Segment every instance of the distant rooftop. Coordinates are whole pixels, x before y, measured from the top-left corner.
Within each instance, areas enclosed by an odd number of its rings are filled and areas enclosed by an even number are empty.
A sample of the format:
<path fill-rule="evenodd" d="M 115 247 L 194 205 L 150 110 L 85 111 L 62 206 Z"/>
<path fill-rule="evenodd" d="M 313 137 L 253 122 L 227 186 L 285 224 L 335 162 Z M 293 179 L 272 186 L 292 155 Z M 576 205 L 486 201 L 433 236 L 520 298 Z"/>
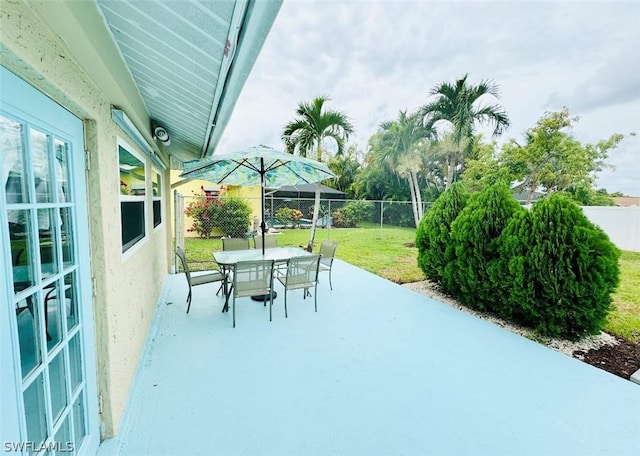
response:
<path fill-rule="evenodd" d="M 635 206 L 640 206 L 640 197 L 630 197 L 624 196 L 626 197 L 613 197 L 613 200 L 616 206 L 624 207 Z"/>

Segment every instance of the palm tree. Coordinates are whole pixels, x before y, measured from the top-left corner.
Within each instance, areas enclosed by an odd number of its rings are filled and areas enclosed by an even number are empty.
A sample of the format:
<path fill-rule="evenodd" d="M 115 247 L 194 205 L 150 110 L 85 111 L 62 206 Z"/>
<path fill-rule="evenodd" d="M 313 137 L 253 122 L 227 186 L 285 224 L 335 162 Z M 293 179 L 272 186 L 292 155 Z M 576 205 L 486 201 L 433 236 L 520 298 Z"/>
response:
<path fill-rule="evenodd" d="M 385 163 L 400 176 L 406 179 L 410 190 L 415 226 L 418 225 L 423 216 L 423 208 L 421 194 L 418 179 L 418 173 L 422 166 L 423 156 L 429 145 L 428 137 L 431 132 L 423 126 L 418 114 L 409 114 L 405 111 L 400 111 L 398 120 L 381 123 L 378 133 L 371 138 L 370 147 L 376 158 L 380 163 Z"/>
<path fill-rule="evenodd" d="M 322 143 L 327 138 L 332 138 L 337 146 L 337 155 L 342 155 L 345 142 L 354 131 L 353 126 L 346 115 L 339 111 L 325 110 L 323 105 L 331 99 L 327 96 L 321 96 L 314 99 L 311 103 L 301 102 L 296 111 L 298 117 L 285 126 L 282 137 L 288 153 L 298 153 L 305 157 L 315 149 L 317 161 L 322 161 Z M 306 250 L 312 251 L 315 237 L 316 226 L 319 213 L 320 201 L 320 188 L 316 187 L 314 208 L 309 243 Z"/>
<path fill-rule="evenodd" d="M 467 83 L 468 73 L 454 83 L 456 84 L 443 83 L 437 84 L 429 94 L 438 97 L 433 101 L 428 103 L 419 110 L 426 128 L 433 128 L 437 122 L 446 121 L 452 125 L 451 144 L 459 150 L 451 153 L 450 156 L 461 155 L 463 164 L 465 155 L 467 155 L 472 145 L 472 141 L 476 124 L 485 124 L 494 125 L 493 137 L 497 136 L 503 133 L 510 124 L 508 116 L 501 105 L 482 105 L 479 100 L 487 94 L 499 99 L 499 87 L 491 81 L 485 80 L 474 86 Z M 452 184 L 454 161 L 449 160 L 448 167 L 446 189 Z"/>
<path fill-rule="evenodd" d="M 351 145 L 348 149 L 346 153 L 339 156 L 332 157 L 328 162 L 328 166 L 335 175 L 332 182 L 329 186 L 343 192 L 345 192 L 348 199 L 352 198 L 354 192 L 352 186 L 362 168 L 358 158 L 359 153 L 355 146 Z"/>

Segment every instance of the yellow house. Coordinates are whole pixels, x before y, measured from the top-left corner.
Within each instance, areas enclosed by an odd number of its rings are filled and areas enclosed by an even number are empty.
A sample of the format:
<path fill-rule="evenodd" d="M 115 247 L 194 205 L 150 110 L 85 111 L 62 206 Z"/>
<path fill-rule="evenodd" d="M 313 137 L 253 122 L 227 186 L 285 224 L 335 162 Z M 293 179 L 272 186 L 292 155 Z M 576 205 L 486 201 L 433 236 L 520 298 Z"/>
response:
<path fill-rule="evenodd" d="M 242 198 L 250 205 L 252 212 L 250 229 L 254 230 L 258 228 L 261 217 L 261 196 L 260 187 L 256 186 L 224 186 L 216 185 L 210 182 L 201 180 L 184 180 L 179 177 L 181 171 L 173 170 L 171 174 L 172 189 L 180 193 L 184 198 L 184 203 L 185 209 L 195 197 L 206 193 L 218 195 L 222 197 L 231 196 Z M 184 237 L 198 237 L 197 233 L 188 230 L 193 224 L 193 219 L 187 215 L 183 215 L 184 219 Z M 172 229 L 175 234 L 175 205 L 172 205 Z M 222 233 L 214 230 L 212 236 L 221 236 Z"/>

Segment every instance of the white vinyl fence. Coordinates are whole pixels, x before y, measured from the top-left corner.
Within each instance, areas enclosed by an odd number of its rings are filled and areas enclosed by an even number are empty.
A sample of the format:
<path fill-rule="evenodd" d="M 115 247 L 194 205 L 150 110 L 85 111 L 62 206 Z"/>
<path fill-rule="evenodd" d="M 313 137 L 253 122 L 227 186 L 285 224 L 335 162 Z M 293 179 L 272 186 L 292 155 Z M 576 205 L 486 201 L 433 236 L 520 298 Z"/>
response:
<path fill-rule="evenodd" d="M 597 225 L 607 233 L 610 239 L 619 249 L 623 250 L 640 252 L 640 206 L 628 207 L 598 206 L 583 206 L 582 209 L 586 217 L 593 223 Z"/>

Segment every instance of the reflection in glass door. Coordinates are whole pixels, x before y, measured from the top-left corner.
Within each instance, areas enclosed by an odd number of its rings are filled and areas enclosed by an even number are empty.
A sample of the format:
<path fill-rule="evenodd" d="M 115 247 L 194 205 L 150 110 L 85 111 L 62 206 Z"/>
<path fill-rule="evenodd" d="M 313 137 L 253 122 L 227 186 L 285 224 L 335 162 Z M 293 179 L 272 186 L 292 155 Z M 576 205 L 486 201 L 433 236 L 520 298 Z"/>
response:
<path fill-rule="evenodd" d="M 5 376 L 5 363 L 11 362 L 14 369 L 16 426 L 14 431 L 1 436 L 6 451 L 8 443 L 13 446 L 10 450 L 29 454 L 84 454 L 97 444 L 97 411 L 87 405 L 95 402 L 95 377 L 88 375 L 93 369 L 92 317 L 87 283 L 88 271 L 84 169 L 84 152 L 82 142 L 82 122 L 62 108 L 2 68 L 2 89 L 0 110 L 1 166 L 0 184 L 3 260 L 7 271 L 1 279 L 10 285 L 6 291 L 9 309 L 2 316 L 9 315 L 6 331 L 1 331 L 3 370 Z M 39 104 L 28 114 L 12 108 L 11 91 L 4 88 L 12 86 L 34 98 Z"/>

